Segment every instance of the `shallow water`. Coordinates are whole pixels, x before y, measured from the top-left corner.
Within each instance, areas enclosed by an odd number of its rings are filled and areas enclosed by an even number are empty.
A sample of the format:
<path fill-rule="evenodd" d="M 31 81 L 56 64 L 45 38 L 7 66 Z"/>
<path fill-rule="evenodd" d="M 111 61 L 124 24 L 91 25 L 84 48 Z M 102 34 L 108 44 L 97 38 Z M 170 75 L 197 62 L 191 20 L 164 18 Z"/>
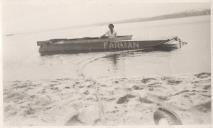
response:
<path fill-rule="evenodd" d="M 162 52 L 158 51 L 150 52 L 118 52 L 114 53 L 110 52 L 96 53 L 68 54 L 47 56 L 40 56 L 38 52 L 38 46 L 36 46 L 36 41 L 43 40 L 47 40 L 53 38 L 71 38 L 78 37 L 99 36 L 106 30 L 105 26 L 93 27 L 59 31 L 34 33 L 16 35 L 8 37 L 3 37 L 4 76 L 4 81 L 19 80 L 28 80 L 51 79 L 64 77 L 78 78 L 80 74 L 96 79 L 103 78 L 126 77 L 139 77 L 149 75 L 164 75 L 189 74 L 203 72 L 210 72 L 211 65 L 210 64 L 210 16 L 200 16 L 198 17 L 184 18 L 151 22 L 124 24 L 116 25 L 116 29 L 120 35 L 127 34 L 132 34 L 134 40 L 153 39 L 163 39 L 177 36 L 188 43 L 187 45 L 180 49 L 169 52 Z"/>
<path fill-rule="evenodd" d="M 75 29 L 62 31 L 22 34 L 9 37 L 4 37 L 3 45 L 4 67 L 4 121 L 6 125 L 16 126 L 21 125 L 74 125 L 76 122 L 72 120 L 77 112 L 79 120 L 87 123 L 82 125 L 91 125 L 99 119 L 99 124 L 110 125 L 142 124 L 154 125 L 153 114 L 156 110 L 156 104 L 160 104 L 166 107 L 174 108 L 175 113 L 179 115 L 183 124 L 210 124 L 211 120 L 211 110 L 204 105 L 211 101 L 211 73 L 199 73 L 202 72 L 210 72 L 210 19 L 207 15 L 201 17 L 197 17 L 141 23 L 115 25 L 121 35 L 130 33 L 134 35 L 134 40 L 151 39 L 161 39 L 178 36 L 189 44 L 182 48 L 169 52 L 152 51 L 152 52 L 139 52 L 134 51 L 128 52 L 109 52 L 69 54 L 46 56 L 40 56 L 36 45 L 36 41 L 54 38 L 68 38 L 86 36 L 97 36 L 105 30 L 104 26 L 99 27 Z M 162 114 L 158 114 L 159 120 Z M 91 114 L 95 115 L 91 118 Z"/>

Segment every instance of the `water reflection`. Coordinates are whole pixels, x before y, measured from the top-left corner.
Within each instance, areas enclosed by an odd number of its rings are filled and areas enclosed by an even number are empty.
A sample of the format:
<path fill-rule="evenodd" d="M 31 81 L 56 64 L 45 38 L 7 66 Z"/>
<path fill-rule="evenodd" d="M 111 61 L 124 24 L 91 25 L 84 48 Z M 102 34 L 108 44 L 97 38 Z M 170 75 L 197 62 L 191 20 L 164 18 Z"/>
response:
<path fill-rule="evenodd" d="M 101 59 L 102 60 L 96 63 L 98 63 L 100 62 L 102 66 L 100 66 L 101 71 L 105 70 L 106 68 L 109 76 L 109 74 L 110 74 L 114 76 L 126 76 L 127 70 L 126 68 L 129 68 L 127 67 L 129 62 L 127 61 L 133 57 L 141 56 L 142 55 L 147 53 L 142 50 L 134 50 L 132 51 L 122 51 L 111 54 L 106 56 Z M 93 62 L 92 66 L 94 64 Z M 88 66 L 90 67 L 89 64 Z M 98 65 L 100 64 L 98 64 L 96 64 Z M 104 63 L 106 64 L 103 64 Z M 104 65 L 106 66 L 103 66 Z"/>
<path fill-rule="evenodd" d="M 116 68 L 117 62 L 118 64 L 118 59 L 120 55 L 121 54 L 113 54 L 106 57 L 110 62 L 111 60 L 113 64 Z"/>
<path fill-rule="evenodd" d="M 120 56 L 120 54 L 113 54 L 109 55 L 105 57 L 107 61 L 112 62 L 112 64 L 113 72 L 117 72 L 115 71 L 119 70 L 120 65 L 119 67 L 118 65 L 120 64 L 117 64 L 122 62 L 120 60 L 119 62 Z"/>

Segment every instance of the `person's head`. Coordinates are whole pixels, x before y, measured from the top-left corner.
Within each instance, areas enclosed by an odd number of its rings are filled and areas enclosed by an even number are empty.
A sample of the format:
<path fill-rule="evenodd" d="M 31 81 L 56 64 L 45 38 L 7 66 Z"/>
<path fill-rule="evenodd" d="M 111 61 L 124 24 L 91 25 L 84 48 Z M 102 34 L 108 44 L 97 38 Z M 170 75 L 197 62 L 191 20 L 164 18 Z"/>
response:
<path fill-rule="evenodd" d="M 113 24 L 109 24 L 108 27 L 111 31 L 112 30 L 114 29 L 114 25 Z"/>

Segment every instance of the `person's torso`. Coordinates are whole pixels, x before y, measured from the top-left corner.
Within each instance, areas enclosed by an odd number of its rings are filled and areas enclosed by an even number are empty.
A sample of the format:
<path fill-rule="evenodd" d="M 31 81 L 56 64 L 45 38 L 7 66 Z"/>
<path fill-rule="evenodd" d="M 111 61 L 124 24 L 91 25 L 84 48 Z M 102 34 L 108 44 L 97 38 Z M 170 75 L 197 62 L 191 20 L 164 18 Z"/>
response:
<path fill-rule="evenodd" d="M 117 36 L 116 35 L 117 33 L 115 31 L 111 32 L 112 31 L 108 31 L 106 34 L 109 38 L 113 38 Z"/>

